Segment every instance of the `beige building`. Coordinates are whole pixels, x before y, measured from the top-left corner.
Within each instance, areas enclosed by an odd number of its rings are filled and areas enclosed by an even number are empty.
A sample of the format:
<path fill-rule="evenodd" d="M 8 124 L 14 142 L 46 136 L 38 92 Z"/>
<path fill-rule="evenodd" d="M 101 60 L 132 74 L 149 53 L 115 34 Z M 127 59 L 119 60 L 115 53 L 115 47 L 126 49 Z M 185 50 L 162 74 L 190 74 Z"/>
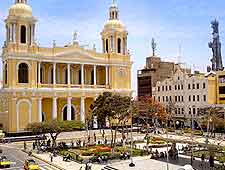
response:
<path fill-rule="evenodd" d="M 179 69 L 187 73 L 191 73 L 191 70 L 182 68 L 180 65 L 173 62 L 162 61 L 160 57 L 155 56 L 151 56 L 146 58 L 146 65 L 144 69 L 138 70 L 137 74 L 138 84 L 138 97 L 145 96 L 152 96 L 152 88 L 153 88 L 157 85 L 155 84 L 159 81 L 162 81 L 173 76 L 175 72 Z"/>
<path fill-rule="evenodd" d="M 203 74 L 196 71 L 194 74 L 188 74 L 179 69 L 172 77 L 165 80 L 161 82 L 157 82 L 156 86 L 153 90 L 153 95 L 156 100 L 162 103 L 167 107 L 172 106 L 175 108 L 174 113 L 174 118 L 181 120 L 190 119 L 193 114 L 194 119 L 198 117 L 199 109 L 210 106 L 216 103 L 216 74 L 212 72 L 212 73 Z"/>
<path fill-rule="evenodd" d="M 37 22 L 36 18 L 32 14 L 32 9 L 28 4 L 27 0 L 15 0 L 15 3 L 10 7 L 8 16 L 5 20 L 6 38 L 2 53 L 3 67 L 3 87 L 0 92 L 1 96 L 0 124 L 4 130 L 9 133 L 17 133 L 26 131 L 27 123 L 49 121 L 54 119 L 63 120 L 80 120 L 85 122 L 85 116 L 89 109 L 90 105 L 98 95 L 105 91 L 116 92 L 126 95 L 131 95 L 131 71 L 132 63 L 127 48 L 127 39 L 128 33 L 125 27 L 119 19 L 119 11 L 117 6 L 113 3 L 109 9 L 109 19 L 104 26 L 102 33 L 101 31 L 103 52 L 99 53 L 94 49 L 89 50 L 81 47 L 74 36 L 74 40 L 71 44 L 64 47 L 60 47 L 54 42 L 52 47 L 45 48 L 40 46 L 35 42 Z"/>

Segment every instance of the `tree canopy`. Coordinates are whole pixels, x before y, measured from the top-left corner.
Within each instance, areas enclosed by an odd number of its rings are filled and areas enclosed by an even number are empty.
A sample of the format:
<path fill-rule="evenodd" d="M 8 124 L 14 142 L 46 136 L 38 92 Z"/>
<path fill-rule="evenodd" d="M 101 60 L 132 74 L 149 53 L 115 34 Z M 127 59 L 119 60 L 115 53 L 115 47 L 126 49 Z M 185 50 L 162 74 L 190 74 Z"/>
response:
<path fill-rule="evenodd" d="M 84 124 L 82 122 L 78 121 L 62 121 L 52 120 L 54 121 L 49 121 L 38 123 L 32 123 L 28 125 L 28 130 L 33 132 L 36 133 L 41 133 L 46 134 L 44 133 L 49 133 L 53 141 L 53 146 L 55 146 L 56 142 L 56 140 L 59 134 L 63 132 L 67 132 L 72 131 L 79 130 L 83 128 L 84 128 Z"/>

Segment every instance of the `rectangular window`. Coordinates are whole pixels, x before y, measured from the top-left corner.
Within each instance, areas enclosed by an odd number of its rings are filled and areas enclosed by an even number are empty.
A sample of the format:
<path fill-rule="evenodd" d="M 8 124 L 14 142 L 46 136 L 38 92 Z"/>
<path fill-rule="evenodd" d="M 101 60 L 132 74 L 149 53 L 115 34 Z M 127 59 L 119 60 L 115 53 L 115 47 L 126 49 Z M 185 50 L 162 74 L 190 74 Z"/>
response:
<path fill-rule="evenodd" d="M 201 100 L 200 99 L 198 94 L 197 97 L 197 101 Z"/>
<path fill-rule="evenodd" d="M 203 101 L 206 101 L 206 95 L 203 95 Z"/>
<path fill-rule="evenodd" d="M 182 96 L 182 102 L 184 102 L 184 96 Z"/>
<path fill-rule="evenodd" d="M 166 85 L 166 90 L 167 92 L 168 88 Z"/>
<path fill-rule="evenodd" d="M 182 113 L 180 112 L 180 108 L 178 108 L 178 114 Z"/>
<path fill-rule="evenodd" d="M 181 100 L 179 95 L 178 98 L 179 103 Z"/>
<path fill-rule="evenodd" d="M 169 86 L 169 90 L 172 90 L 171 86 Z"/>
<path fill-rule="evenodd" d="M 203 89 L 207 88 L 206 87 L 206 85 L 207 84 L 203 83 Z"/>
<path fill-rule="evenodd" d="M 165 100 L 164 95 L 163 97 L 163 103 Z"/>
<path fill-rule="evenodd" d="M 191 101 L 191 96 L 189 96 L 189 101 Z"/>
<path fill-rule="evenodd" d="M 164 91 L 164 86 L 162 86 L 162 91 Z"/>
<path fill-rule="evenodd" d="M 193 83 L 192 88 L 195 89 L 195 84 L 194 85 Z"/>
<path fill-rule="evenodd" d="M 175 96 L 175 102 L 177 102 L 177 96 Z"/>
<path fill-rule="evenodd" d="M 191 108 L 189 108 L 189 114 L 191 114 Z"/>
<path fill-rule="evenodd" d="M 180 90 L 180 85 L 178 85 L 178 90 Z"/>
<path fill-rule="evenodd" d="M 168 102 L 168 96 L 166 96 L 166 102 Z"/>
<path fill-rule="evenodd" d="M 158 91 L 160 91 L 160 85 L 158 88 Z"/>
<path fill-rule="evenodd" d="M 195 95 L 193 95 L 193 100 L 195 103 Z"/>
<path fill-rule="evenodd" d="M 158 97 L 158 101 L 160 102 L 160 97 Z"/>
<path fill-rule="evenodd" d="M 183 85 L 181 85 L 181 89 L 183 90 Z"/>
<path fill-rule="evenodd" d="M 197 83 L 197 89 L 199 89 L 199 83 Z"/>
<path fill-rule="evenodd" d="M 172 101 L 172 97 L 170 95 L 169 99 L 170 97 L 170 101 Z"/>
<path fill-rule="evenodd" d="M 191 89 L 191 85 L 189 83 L 188 85 L 188 89 Z"/>
<path fill-rule="evenodd" d="M 175 90 L 177 90 L 177 85 L 175 85 Z"/>
<path fill-rule="evenodd" d="M 193 114 L 196 114 L 196 110 L 197 109 L 193 108 Z"/>

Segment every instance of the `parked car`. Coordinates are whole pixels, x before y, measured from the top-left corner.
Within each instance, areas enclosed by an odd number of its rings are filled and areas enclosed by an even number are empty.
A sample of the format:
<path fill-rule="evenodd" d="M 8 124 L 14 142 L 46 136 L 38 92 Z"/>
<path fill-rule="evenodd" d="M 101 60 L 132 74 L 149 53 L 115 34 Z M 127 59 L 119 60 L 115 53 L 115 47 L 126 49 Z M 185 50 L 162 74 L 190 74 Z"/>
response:
<path fill-rule="evenodd" d="M 27 159 L 26 161 L 25 159 L 24 168 L 26 170 L 40 170 L 39 167 L 39 165 L 32 159 Z"/>
<path fill-rule="evenodd" d="M 7 156 L 1 156 L 0 159 L 0 168 L 10 168 L 11 162 L 5 157 Z"/>

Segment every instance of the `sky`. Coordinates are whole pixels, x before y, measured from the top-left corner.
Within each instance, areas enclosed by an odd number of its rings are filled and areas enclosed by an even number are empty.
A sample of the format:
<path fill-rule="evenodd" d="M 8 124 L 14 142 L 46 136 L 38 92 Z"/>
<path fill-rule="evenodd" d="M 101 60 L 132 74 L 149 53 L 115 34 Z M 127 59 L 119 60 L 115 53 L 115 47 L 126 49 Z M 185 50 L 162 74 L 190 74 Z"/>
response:
<path fill-rule="evenodd" d="M 185 63 L 187 67 L 197 70 L 206 71 L 206 66 L 210 64 L 210 59 L 212 55 L 211 49 L 208 48 L 208 42 L 212 39 L 210 23 L 215 18 L 219 20 L 220 24 L 220 36 L 222 44 L 222 55 L 224 60 L 225 54 L 225 0 L 116 0 L 120 11 L 120 19 L 124 24 L 128 31 L 128 46 L 134 62 L 132 72 L 132 88 L 136 91 L 137 83 L 136 76 L 137 70 L 143 68 L 145 64 L 146 57 L 151 56 L 151 40 L 153 36 L 157 43 L 157 49 L 156 54 L 162 58 L 162 60 L 180 62 Z M 108 9 L 113 0 L 28 0 L 28 4 L 32 6 L 33 14 L 38 20 L 36 28 L 36 38 L 41 46 L 51 46 L 54 39 L 58 45 L 64 46 L 72 41 L 72 36 L 74 31 L 78 31 L 78 39 L 81 45 L 89 45 L 89 48 L 96 44 L 97 51 L 102 52 L 101 38 L 100 34 L 106 21 L 108 20 Z M 4 20 L 8 14 L 8 10 L 15 0 L 0 0 L 0 46 L 2 46 L 5 39 L 5 27 Z"/>

